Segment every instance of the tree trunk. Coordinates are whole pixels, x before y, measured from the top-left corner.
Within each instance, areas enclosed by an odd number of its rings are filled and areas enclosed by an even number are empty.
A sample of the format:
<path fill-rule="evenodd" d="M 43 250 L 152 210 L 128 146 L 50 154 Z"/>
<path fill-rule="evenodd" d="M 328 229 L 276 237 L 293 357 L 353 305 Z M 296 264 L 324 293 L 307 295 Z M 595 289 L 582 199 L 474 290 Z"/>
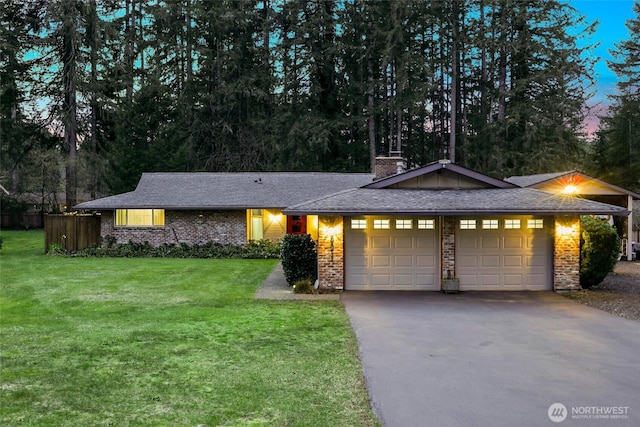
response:
<path fill-rule="evenodd" d="M 77 113 L 76 90 L 76 78 L 77 42 L 76 37 L 75 12 L 67 11 L 68 13 L 64 16 L 62 61 L 63 67 L 63 79 L 64 101 L 63 105 L 64 123 L 64 148 L 67 155 L 66 170 L 66 210 L 70 210 L 76 203 L 77 199 Z"/>
<path fill-rule="evenodd" d="M 457 0 L 452 0 L 452 12 L 451 17 L 452 21 L 451 40 L 451 80 L 450 95 L 451 99 L 450 110 L 450 126 L 449 145 L 448 149 L 449 159 L 454 164 L 456 160 L 456 134 L 457 122 L 458 96 L 458 50 L 457 46 L 458 42 L 458 5 Z"/>

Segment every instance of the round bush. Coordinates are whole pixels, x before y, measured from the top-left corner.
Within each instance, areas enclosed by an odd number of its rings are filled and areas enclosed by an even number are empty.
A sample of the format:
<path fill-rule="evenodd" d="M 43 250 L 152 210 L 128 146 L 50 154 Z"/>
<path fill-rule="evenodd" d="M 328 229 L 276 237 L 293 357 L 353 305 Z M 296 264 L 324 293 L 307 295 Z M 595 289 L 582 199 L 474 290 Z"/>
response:
<path fill-rule="evenodd" d="M 296 282 L 302 280 L 306 280 L 315 281 L 317 273 L 317 254 L 315 244 L 310 235 L 293 235 L 289 234 L 284 236 L 281 246 L 281 261 L 285 277 L 290 286 Z"/>
<path fill-rule="evenodd" d="M 614 227 L 600 219 L 587 216 L 581 217 L 581 252 L 580 275 L 580 283 L 583 288 L 587 289 L 597 285 L 606 277 L 608 273 L 612 272 L 617 262 L 620 252 L 620 240 Z"/>

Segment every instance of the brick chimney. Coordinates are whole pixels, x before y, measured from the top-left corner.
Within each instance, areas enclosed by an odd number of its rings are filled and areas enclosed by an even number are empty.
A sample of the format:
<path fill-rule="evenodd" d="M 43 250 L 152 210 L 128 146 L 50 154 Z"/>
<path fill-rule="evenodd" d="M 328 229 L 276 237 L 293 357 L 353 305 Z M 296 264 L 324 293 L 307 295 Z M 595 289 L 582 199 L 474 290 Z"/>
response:
<path fill-rule="evenodd" d="M 384 157 L 380 156 L 375 158 L 375 179 L 378 180 L 393 175 L 404 172 L 405 168 L 405 164 L 404 160 L 402 156 L 395 152 L 391 152 L 388 157 Z"/>

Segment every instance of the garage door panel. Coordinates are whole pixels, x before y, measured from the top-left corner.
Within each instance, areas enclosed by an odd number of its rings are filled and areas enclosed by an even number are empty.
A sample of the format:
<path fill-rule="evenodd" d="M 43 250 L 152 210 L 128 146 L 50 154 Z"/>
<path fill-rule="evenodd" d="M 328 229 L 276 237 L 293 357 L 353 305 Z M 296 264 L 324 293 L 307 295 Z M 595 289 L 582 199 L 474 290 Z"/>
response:
<path fill-rule="evenodd" d="M 457 257 L 457 261 L 456 263 L 458 267 L 466 267 L 470 268 L 477 267 L 478 263 L 478 256 L 474 255 L 469 255 L 471 256 L 463 256 Z"/>
<path fill-rule="evenodd" d="M 414 239 L 410 236 L 406 237 L 395 237 L 394 240 L 394 248 L 399 249 L 412 249 L 414 244 L 413 240 Z"/>
<path fill-rule="evenodd" d="M 372 267 L 374 268 L 378 268 L 382 267 L 386 268 L 390 266 L 391 264 L 391 260 L 389 256 L 384 256 L 376 255 L 378 256 L 373 256 L 371 257 L 372 263 Z"/>
<path fill-rule="evenodd" d="M 551 289 L 552 285 L 551 258 L 552 252 L 551 239 L 549 229 L 530 229 L 526 227 L 519 229 L 504 229 L 504 218 L 498 218 L 499 229 L 464 229 L 456 228 L 456 275 L 460 278 L 461 290 L 514 290 L 525 289 L 538 290 Z M 527 224 L 526 219 L 534 217 L 520 217 L 520 224 Z M 481 246 L 474 246 L 473 241 L 481 241 Z M 482 223 L 482 218 L 476 218 L 477 223 Z"/>
<path fill-rule="evenodd" d="M 417 267 L 435 268 L 436 266 L 436 257 L 434 256 L 420 255 L 415 257 L 416 259 L 416 263 Z"/>
<path fill-rule="evenodd" d="M 382 248 L 387 249 L 391 247 L 391 241 L 390 237 L 386 236 L 376 236 L 371 238 L 371 248 L 376 249 Z"/>
<path fill-rule="evenodd" d="M 396 286 L 409 286 L 409 287 L 414 285 L 414 276 L 411 274 L 395 274 L 394 277 L 394 281 Z"/>
<path fill-rule="evenodd" d="M 469 290 L 473 289 L 478 286 L 478 281 L 479 277 L 475 274 L 471 275 L 463 274 L 458 274 L 460 281 L 460 289 L 463 290 Z"/>
<path fill-rule="evenodd" d="M 522 237 L 505 237 L 504 240 L 504 248 L 507 249 L 522 249 L 524 246 L 524 242 Z"/>
<path fill-rule="evenodd" d="M 506 286 L 522 286 L 523 284 L 523 278 L 522 274 L 504 274 L 503 279 L 505 287 Z"/>
<path fill-rule="evenodd" d="M 523 264 L 523 258 L 522 256 L 514 255 L 507 255 L 503 258 L 504 262 L 504 266 L 507 267 L 521 267 Z"/>
<path fill-rule="evenodd" d="M 416 274 L 417 285 L 421 285 L 430 287 L 435 289 L 436 283 L 436 278 L 435 274 L 418 274 L 417 276 Z"/>
<path fill-rule="evenodd" d="M 483 237 L 481 240 L 482 243 L 481 246 L 484 249 L 496 249 L 500 247 L 500 238 L 498 237 Z"/>
<path fill-rule="evenodd" d="M 389 286 L 391 283 L 390 278 L 391 278 L 390 274 L 372 274 L 371 277 L 371 281 L 373 286 Z"/>
<path fill-rule="evenodd" d="M 414 257 L 411 255 L 403 255 L 399 256 L 395 256 L 394 259 L 394 265 L 396 268 L 401 267 L 406 267 L 410 268 L 413 267 L 413 261 Z"/>
<path fill-rule="evenodd" d="M 487 256 L 483 255 L 482 257 L 481 255 L 481 266 L 486 268 L 487 267 L 496 267 L 496 268 L 500 266 L 500 256 L 495 255 L 491 256 Z"/>
<path fill-rule="evenodd" d="M 500 285 L 500 279 L 501 279 L 499 274 L 484 274 L 480 277 L 482 277 L 481 284 L 484 286 L 496 286 Z"/>
<path fill-rule="evenodd" d="M 364 268 L 368 267 L 368 262 L 369 258 L 361 255 L 352 255 L 351 257 L 350 255 L 351 265 L 354 267 L 360 267 Z"/>
<path fill-rule="evenodd" d="M 459 247 L 461 248 L 468 249 L 472 248 L 474 249 L 478 248 L 478 238 L 474 237 L 465 237 L 461 236 L 459 240 Z"/>
<path fill-rule="evenodd" d="M 526 283 L 533 289 L 548 289 L 548 280 L 545 275 L 541 274 L 526 274 Z"/>
<path fill-rule="evenodd" d="M 420 236 L 415 238 L 416 244 L 416 248 L 421 249 L 434 249 L 434 251 L 437 247 L 437 239 L 434 237 L 428 237 Z"/>
<path fill-rule="evenodd" d="M 436 290 L 439 246 L 437 228 L 424 230 L 415 228 L 418 220 L 412 219 L 413 229 L 395 229 L 396 221 L 390 221 L 391 229 L 372 229 L 372 217 L 368 218 L 368 228 L 363 230 L 349 228 L 350 221 L 345 221 L 345 289 L 380 290 Z"/>
<path fill-rule="evenodd" d="M 532 267 L 541 267 L 545 266 L 546 262 L 546 258 L 543 256 L 528 256 L 527 258 L 526 265 Z"/>
<path fill-rule="evenodd" d="M 351 274 L 350 276 L 351 286 L 354 288 L 359 288 L 367 286 L 368 279 L 368 275 L 364 274 Z"/>

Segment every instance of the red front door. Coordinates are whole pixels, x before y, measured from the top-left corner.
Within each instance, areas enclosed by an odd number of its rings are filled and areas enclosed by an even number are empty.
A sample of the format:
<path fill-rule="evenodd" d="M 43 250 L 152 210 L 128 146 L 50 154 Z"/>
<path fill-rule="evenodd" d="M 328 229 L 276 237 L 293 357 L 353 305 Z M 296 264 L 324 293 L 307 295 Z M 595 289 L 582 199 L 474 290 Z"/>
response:
<path fill-rule="evenodd" d="M 307 234 L 307 223 L 306 216 L 287 216 L 287 234 Z"/>

